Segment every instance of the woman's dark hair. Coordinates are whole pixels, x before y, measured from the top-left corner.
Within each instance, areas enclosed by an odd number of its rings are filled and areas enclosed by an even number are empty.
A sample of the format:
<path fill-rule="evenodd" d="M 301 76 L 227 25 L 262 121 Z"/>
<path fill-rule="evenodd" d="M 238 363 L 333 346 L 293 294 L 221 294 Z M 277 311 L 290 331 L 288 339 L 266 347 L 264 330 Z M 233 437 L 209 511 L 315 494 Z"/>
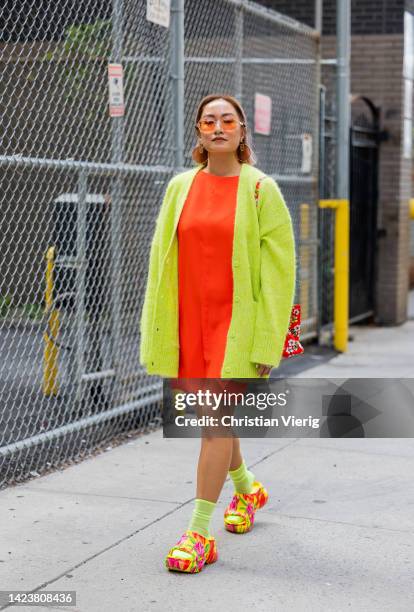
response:
<path fill-rule="evenodd" d="M 198 122 L 200 119 L 205 105 L 216 99 L 223 99 L 229 102 L 235 108 L 240 120 L 244 122 L 245 126 L 242 126 L 242 130 L 244 137 L 244 150 L 240 150 L 240 144 L 237 150 L 237 156 L 239 161 L 243 163 L 247 163 L 251 165 L 255 165 L 257 160 L 250 144 L 250 137 L 245 113 L 241 105 L 236 98 L 230 95 L 217 93 L 205 96 L 200 102 L 197 111 L 195 121 L 195 128 L 197 137 L 199 133 Z M 204 147 L 201 152 L 198 144 L 193 148 L 192 155 L 193 160 L 199 164 L 207 165 L 208 159 L 208 152 Z"/>

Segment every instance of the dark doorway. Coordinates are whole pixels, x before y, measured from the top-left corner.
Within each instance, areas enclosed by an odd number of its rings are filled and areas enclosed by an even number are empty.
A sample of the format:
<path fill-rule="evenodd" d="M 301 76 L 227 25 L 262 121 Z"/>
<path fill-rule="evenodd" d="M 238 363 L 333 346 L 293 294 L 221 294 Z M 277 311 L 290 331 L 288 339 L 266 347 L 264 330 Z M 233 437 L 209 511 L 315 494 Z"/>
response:
<path fill-rule="evenodd" d="M 380 136 L 379 109 L 368 98 L 360 96 L 353 96 L 351 107 L 350 154 L 350 276 L 349 319 L 351 323 L 368 318 L 374 313 L 374 298 L 376 267 L 376 237 L 378 194 L 378 173 Z"/>
<path fill-rule="evenodd" d="M 352 96 L 351 104 L 350 153 L 350 268 L 349 291 L 349 322 L 354 323 L 368 319 L 375 311 L 374 296 L 377 255 L 377 217 L 378 195 L 379 145 L 385 134 L 380 131 L 380 111 L 369 99 L 361 96 Z M 334 215 L 331 210 L 320 209 L 318 234 L 319 238 L 319 290 L 318 294 L 319 326 L 320 333 L 332 331 L 334 318 L 334 250 L 335 240 Z M 331 91 L 322 86 L 320 108 L 320 130 L 319 191 L 321 199 L 336 199 L 336 152 L 337 148 L 336 137 L 337 118 L 335 108 L 335 97 Z"/>

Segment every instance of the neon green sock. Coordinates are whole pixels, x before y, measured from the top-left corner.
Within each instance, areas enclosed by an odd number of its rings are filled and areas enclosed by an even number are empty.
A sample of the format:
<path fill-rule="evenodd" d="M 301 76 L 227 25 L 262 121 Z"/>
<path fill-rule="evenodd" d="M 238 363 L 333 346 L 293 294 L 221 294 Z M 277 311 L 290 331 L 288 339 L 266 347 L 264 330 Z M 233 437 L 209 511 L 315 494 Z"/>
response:
<path fill-rule="evenodd" d="M 192 516 L 188 528 L 190 530 L 195 531 L 207 538 L 211 537 L 211 534 L 209 532 L 209 524 L 213 513 L 216 506 L 216 503 L 206 500 L 197 498 L 195 501 L 195 506 L 193 510 Z"/>
<path fill-rule="evenodd" d="M 236 492 L 241 493 L 251 493 L 253 490 L 253 483 L 255 480 L 255 476 L 252 472 L 248 470 L 244 460 L 243 460 L 241 465 L 237 469 L 233 470 L 229 470 L 229 475 L 233 481 Z"/>
<path fill-rule="evenodd" d="M 193 510 L 192 516 L 187 529 L 199 533 L 209 539 L 211 536 L 209 532 L 209 524 L 216 505 L 216 503 L 206 500 L 197 498 L 195 501 L 195 506 Z M 172 556 L 182 559 L 190 559 L 192 555 L 184 551 L 178 550 L 174 551 Z"/>
<path fill-rule="evenodd" d="M 209 530 L 209 524 L 216 505 L 216 503 L 206 500 L 197 498 L 195 501 L 195 505 L 187 530 L 191 530 L 201 534 L 202 535 L 207 538 L 211 537 Z M 192 555 L 184 551 L 178 550 L 174 551 L 172 556 L 182 559 L 190 559 Z"/>

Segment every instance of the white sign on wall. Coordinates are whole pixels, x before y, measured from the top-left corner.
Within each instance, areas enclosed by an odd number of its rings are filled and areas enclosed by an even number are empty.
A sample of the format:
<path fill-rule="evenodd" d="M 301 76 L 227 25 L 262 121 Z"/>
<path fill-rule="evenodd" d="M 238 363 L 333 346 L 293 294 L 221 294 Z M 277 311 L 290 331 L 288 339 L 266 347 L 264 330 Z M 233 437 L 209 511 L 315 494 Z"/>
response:
<path fill-rule="evenodd" d="M 301 173 L 311 173 L 312 169 L 312 135 L 306 133 L 302 135 L 302 160 Z"/>
<path fill-rule="evenodd" d="M 412 119 L 408 118 L 404 118 L 403 129 L 403 154 L 405 159 L 411 159 L 412 155 L 412 146 L 413 140 L 412 129 Z"/>
<path fill-rule="evenodd" d="M 123 69 L 121 64 L 112 63 L 108 65 L 109 101 L 109 112 L 111 117 L 123 116 L 125 111 L 123 89 Z"/>
<path fill-rule="evenodd" d="M 412 118 L 413 94 L 413 80 L 405 78 L 404 81 L 404 118 Z"/>
<path fill-rule="evenodd" d="M 266 135 L 270 135 L 271 131 L 271 99 L 269 96 L 257 93 L 256 92 L 254 102 L 254 132 L 260 134 Z"/>
<path fill-rule="evenodd" d="M 414 15 L 408 11 L 404 11 L 404 48 L 403 71 L 403 76 L 410 79 L 414 79 Z"/>
<path fill-rule="evenodd" d="M 147 6 L 146 19 L 154 23 L 168 28 L 170 24 L 170 0 L 147 0 Z"/>
<path fill-rule="evenodd" d="M 413 96 L 414 62 L 414 15 L 408 11 L 404 11 L 404 52 L 403 65 L 404 87 L 403 114 L 403 155 L 405 159 L 411 159 L 412 155 L 413 137 L 413 120 L 412 116 Z"/>

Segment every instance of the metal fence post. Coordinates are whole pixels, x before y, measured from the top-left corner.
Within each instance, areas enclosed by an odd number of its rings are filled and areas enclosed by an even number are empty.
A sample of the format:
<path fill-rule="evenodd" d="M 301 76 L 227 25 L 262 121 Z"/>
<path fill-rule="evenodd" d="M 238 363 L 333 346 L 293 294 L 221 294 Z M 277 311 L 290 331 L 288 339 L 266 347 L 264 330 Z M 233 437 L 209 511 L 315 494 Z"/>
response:
<path fill-rule="evenodd" d="M 322 35 L 323 23 L 323 0 L 315 0 L 315 15 L 314 24 L 315 30 L 319 32 L 320 35 Z"/>
<path fill-rule="evenodd" d="M 326 128 L 325 124 L 326 118 L 326 87 L 322 85 L 320 87 L 320 94 L 319 101 L 320 99 L 319 114 L 319 149 L 318 153 L 319 157 L 319 170 L 318 174 L 319 186 L 319 197 L 322 198 L 327 197 L 325 190 L 325 174 L 326 170 L 325 166 L 326 160 L 325 156 L 326 156 L 325 130 Z"/>
<path fill-rule="evenodd" d="M 351 7 L 350 0 L 337 0 L 337 111 L 338 115 L 337 130 L 337 158 L 336 179 L 337 197 L 343 204 L 338 210 L 338 217 L 344 220 L 344 232 L 349 230 L 349 221 L 345 223 L 349 216 L 349 199 L 350 195 L 349 182 L 349 174 L 350 152 L 349 148 L 350 134 L 350 58 L 351 36 Z M 348 343 L 349 295 L 348 281 L 349 270 L 345 277 L 347 282 L 341 283 L 338 291 L 335 285 L 335 343 L 339 350 L 346 351 Z M 341 266 L 349 265 L 349 253 L 342 252 Z M 349 236 L 345 236 L 341 243 L 342 249 L 349 248 Z M 334 241 L 338 241 L 338 233 L 336 232 Z M 339 245 L 335 244 L 335 254 Z"/>
<path fill-rule="evenodd" d="M 82 168 L 79 172 L 78 186 L 76 248 L 77 269 L 76 280 L 76 304 L 75 308 L 76 324 L 76 399 L 78 403 L 82 397 L 82 377 L 84 373 L 85 341 L 85 287 L 86 265 L 86 219 L 87 215 L 86 206 L 87 184 L 87 173 Z"/>
<path fill-rule="evenodd" d="M 235 46 L 236 44 L 235 53 L 235 97 L 241 101 L 243 97 L 243 42 L 244 20 L 244 4 L 242 3 L 235 8 Z"/>
<path fill-rule="evenodd" d="M 111 229 L 111 292 L 112 366 L 115 372 L 115 377 L 113 383 L 113 394 L 112 401 L 116 400 L 120 371 L 120 345 L 121 323 L 121 229 L 123 188 L 123 179 L 119 173 L 111 178 L 111 200 L 110 207 Z M 123 14 L 123 0 L 113 0 L 112 45 L 112 62 L 121 64 L 122 56 Z M 124 120 L 122 115 L 118 117 L 111 117 L 111 133 L 112 137 L 111 148 L 111 162 L 120 163 L 123 159 L 123 136 Z"/>
<path fill-rule="evenodd" d="M 184 0 L 172 0 L 171 5 L 171 68 L 170 73 L 171 79 L 172 101 L 173 130 L 174 136 L 174 166 L 177 171 L 184 168 Z"/>
<path fill-rule="evenodd" d="M 337 127 L 337 163 L 336 182 L 337 192 L 336 197 L 339 199 L 349 199 L 349 139 L 350 117 L 350 103 L 349 99 L 350 89 L 350 47 L 351 25 L 350 19 L 351 13 L 350 0 L 337 0 L 337 114 L 338 118 Z"/>

